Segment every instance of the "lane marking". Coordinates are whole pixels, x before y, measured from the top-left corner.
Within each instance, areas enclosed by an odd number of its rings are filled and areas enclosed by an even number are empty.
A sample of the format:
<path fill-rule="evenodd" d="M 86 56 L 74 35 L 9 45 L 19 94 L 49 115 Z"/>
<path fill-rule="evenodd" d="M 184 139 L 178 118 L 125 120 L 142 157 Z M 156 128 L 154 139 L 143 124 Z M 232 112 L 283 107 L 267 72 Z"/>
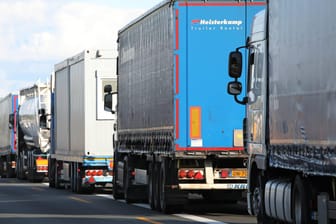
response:
<path fill-rule="evenodd" d="M 171 215 L 176 216 L 185 219 L 190 220 L 201 223 L 218 224 L 229 224 L 224 222 L 223 222 L 206 218 L 198 216 L 186 214 L 173 214 Z M 145 208 L 150 210 L 150 206 L 147 204 L 139 203 L 135 203 L 131 205 L 133 205 L 138 207 Z M 95 194 L 96 196 L 115 200 L 112 195 L 96 194 Z M 121 202 L 126 203 L 125 200 L 116 200 L 117 201 Z M 144 221 L 143 219 L 142 221 Z"/>
<path fill-rule="evenodd" d="M 163 224 L 160 222 L 158 222 L 145 217 L 136 217 L 136 220 L 138 220 L 153 224 Z"/>
<path fill-rule="evenodd" d="M 30 189 L 38 191 L 42 192 L 40 191 L 45 191 L 45 189 L 38 187 L 33 187 Z"/>
<path fill-rule="evenodd" d="M 229 224 L 227 223 L 215 220 L 202 217 L 193 215 L 185 214 L 173 214 L 171 215 L 175 216 L 189 220 L 190 220 L 201 223 L 218 224 Z M 144 217 L 137 217 L 137 219 L 142 221 L 151 223 L 152 224 L 160 224 L 162 223 L 158 222 L 148 219 Z M 139 203 L 135 203 L 131 205 L 151 210 L 150 209 L 150 206 L 147 204 Z M 114 199 L 113 195 L 98 194 L 94 194 L 95 196 L 104 198 L 109 199 L 115 200 L 116 199 Z M 74 197 L 69 197 L 69 198 L 80 202 L 87 203 L 92 203 L 88 201 L 80 198 Z M 116 200 L 117 201 L 124 203 L 126 203 L 126 201 L 124 200 Z M 43 183 L 44 185 L 48 185 L 48 183 Z"/>
<path fill-rule="evenodd" d="M 90 203 L 92 202 L 76 197 L 70 196 L 69 198 L 76 201 L 84 203 Z"/>
<path fill-rule="evenodd" d="M 206 218 L 198 216 L 191 215 L 187 214 L 174 214 L 174 216 L 177 216 L 182 218 L 187 219 L 194 221 L 203 223 L 216 224 L 229 224 L 227 223 L 226 223 L 219 221 Z"/>

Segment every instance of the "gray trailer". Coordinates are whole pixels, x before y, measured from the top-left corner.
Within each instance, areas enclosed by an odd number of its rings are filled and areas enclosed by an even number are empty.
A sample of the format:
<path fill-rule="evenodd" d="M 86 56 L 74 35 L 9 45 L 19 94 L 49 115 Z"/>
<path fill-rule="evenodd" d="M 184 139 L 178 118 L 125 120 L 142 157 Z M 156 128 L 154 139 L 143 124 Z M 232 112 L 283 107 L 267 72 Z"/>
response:
<path fill-rule="evenodd" d="M 333 22 L 335 18 L 336 1 L 332 0 L 315 1 L 311 0 L 268 0 L 268 11 L 263 11 L 256 15 L 253 23 L 251 36 L 247 47 L 249 51 L 249 65 L 247 89 L 247 97 L 240 101 L 237 96 L 241 91 L 241 84 L 237 80 L 240 76 L 241 56 L 238 49 L 230 55 L 229 73 L 235 80 L 228 85 L 229 92 L 235 96 L 236 101 L 246 104 L 247 110 L 244 135 L 247 149 L 249 153 L 248 202 L 249 213 L 258 216 L 258 223 L 270 223 L 275 220 L 297 223 L 327 223 L 336 218 L 336 193 L 336 89 L 335 63 L 336 53 L 336 28 Z"/>
<path fill-rule="evenodd" d="M 0 99 L 0 177 L 14 177 L 15 175 L 17 146 L 16 141 L 16 118 L 14 122 L 14 115 L 17 111 L 18 107 L 18 95 L 14 94 L 8 94 L 8 95 Z M 10 119 L 11 119 L 14 125 L 10 125 Z"/>
<path fill-rule="evenodd" d="M 58 188 L 62 185 L 68 186 L 69 184 L 73 192 L 81 192 L 84 190 L 92 191 L 96 185 L 105 185 L 112 182 L 113 152 L 112 139 L 114 132 L 111 128 L 116 120 L 116 116 L 103 110 L 104 94 L 103 87 L 108 84 L 116 86 L 116 55 L 114 51 L 110 50 L 86 50 L 55 65 L 52 88 L 52 146 L 49 164 L 49 186 Z"/>

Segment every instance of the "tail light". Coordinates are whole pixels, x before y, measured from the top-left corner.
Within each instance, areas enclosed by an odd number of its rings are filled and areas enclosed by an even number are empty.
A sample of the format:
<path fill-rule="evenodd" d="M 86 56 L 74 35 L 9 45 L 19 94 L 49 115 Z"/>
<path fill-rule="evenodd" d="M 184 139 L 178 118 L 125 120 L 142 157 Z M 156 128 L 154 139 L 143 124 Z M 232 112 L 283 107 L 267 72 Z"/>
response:
<path fill-rule="evenodd" d="M 86 170 L 85 173 L 86 176 L 103 176 L 104 174 L 104 170 Z"/>
<path fill-rule="evenodd" d="M 186 178 L 187 174 L 186 170 L 181 169 L 178 174 L 178 177 L 181 179 Z"/>
<path fill-rule="evenodd" d="M 203 169 L 199 169 L 195 168 L 197 169 L 180 169 L 178 172 L 178 178 L 181 179 L 187 179 L 196 180 L 200 180 L 204 179 L 204 171 Z"/>

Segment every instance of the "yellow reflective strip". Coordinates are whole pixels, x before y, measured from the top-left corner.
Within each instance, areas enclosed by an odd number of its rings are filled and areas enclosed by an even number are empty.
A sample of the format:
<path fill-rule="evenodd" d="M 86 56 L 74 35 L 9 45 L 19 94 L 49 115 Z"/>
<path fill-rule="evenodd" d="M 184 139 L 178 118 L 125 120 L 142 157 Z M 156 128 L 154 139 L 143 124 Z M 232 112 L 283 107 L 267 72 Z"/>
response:
<path fill-rule="evenodd" d="M 201 107 L 196 106 L 194 107 L 190 107 L 190 138 L 193 139 L 200 139 L 201 137 Z"/>

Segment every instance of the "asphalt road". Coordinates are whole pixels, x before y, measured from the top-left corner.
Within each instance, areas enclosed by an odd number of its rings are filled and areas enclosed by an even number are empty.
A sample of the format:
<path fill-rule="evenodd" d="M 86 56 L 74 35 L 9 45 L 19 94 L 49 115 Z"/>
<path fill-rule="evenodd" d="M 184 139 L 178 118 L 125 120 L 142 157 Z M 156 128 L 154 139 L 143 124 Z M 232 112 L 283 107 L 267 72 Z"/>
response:
<path fill-rule="evenodd" d="M 171 223 L 175 224 L 198 223 L 225 224 L 248 224 L 256 223 L 255 218 L 249 216 L 246 211 L 246 205 L 242 203 L 228 205 L 216 204 L 210 204 L 200 200 L 191 200 L 182 213 L 167 215 L 154 211 L 150 210 L 147 204 L 126 204 L 123 200 L 114 201 L 111 193 L 111 189 L 98 189 L 93 195 L 83 194 L 75 194 L 68 190 L 61 190 L 49 188 L 47 183 L 31 183 L 14 179 L 0 179 L 0 223 L 17 224 L 69 224 L 84 224 L 126 223 L 147 224 L 161 224 Z"/>

